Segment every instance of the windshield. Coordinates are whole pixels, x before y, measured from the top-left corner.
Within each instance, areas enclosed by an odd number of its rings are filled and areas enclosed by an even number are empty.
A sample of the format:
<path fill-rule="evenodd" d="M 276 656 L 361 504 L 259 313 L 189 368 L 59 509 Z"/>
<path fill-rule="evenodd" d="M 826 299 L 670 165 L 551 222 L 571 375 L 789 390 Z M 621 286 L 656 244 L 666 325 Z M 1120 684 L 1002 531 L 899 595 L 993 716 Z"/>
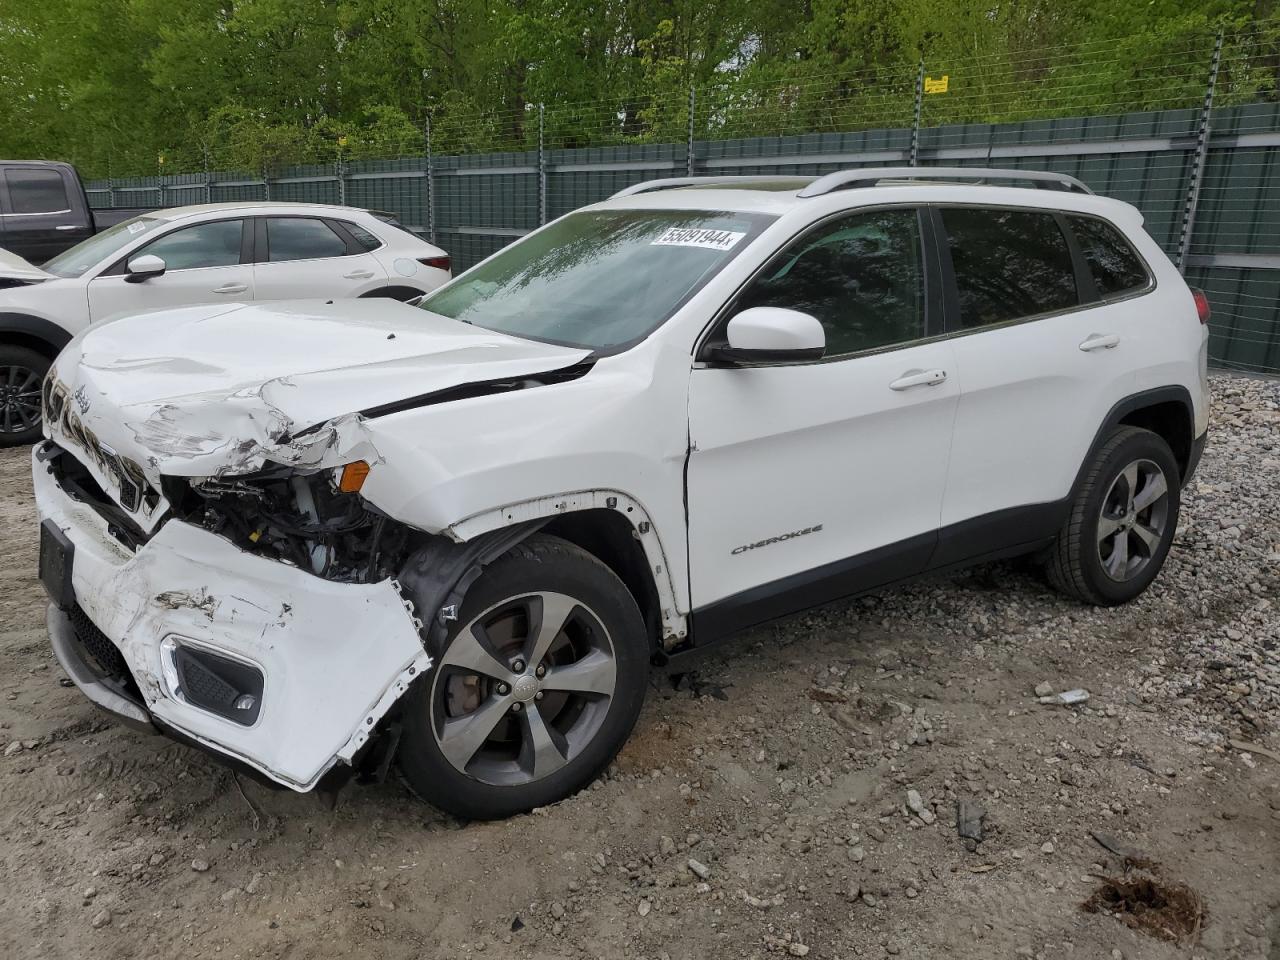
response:
<path fill-rule="evenodd" d="M 775 218 L 766 215 L 695 211 L 604 210 L 574 213 L 503 251 L 464 276 L 422 300 L 423 309 L 492 330 L 526 338 L 601 351 L 632 345 L 656 329 Z"/>
<path fill-rule="evenodd" d="M 165 222 L 156 218 L 143 216 L 119 223 L 79 243 L 43 264 L 42 269 L 51 274 L 65 278 L 77 278 L 93 267 L 114 254 L 136 238 Z"/>

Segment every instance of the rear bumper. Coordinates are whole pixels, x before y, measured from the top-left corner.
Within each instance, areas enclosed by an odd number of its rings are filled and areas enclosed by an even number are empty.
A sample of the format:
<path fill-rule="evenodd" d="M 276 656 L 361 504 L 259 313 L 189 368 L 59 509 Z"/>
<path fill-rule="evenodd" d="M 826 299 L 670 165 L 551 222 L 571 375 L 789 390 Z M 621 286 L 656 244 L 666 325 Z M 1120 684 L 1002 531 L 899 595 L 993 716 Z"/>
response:
<path fill-rule="evenodd" d="M 48 624 L 51 645 L 66 674 L 94 704 L 139 728 L 160 728 L 245 765 L 294 790 L 309 790 L 335 764 L 349 763 L 412 681 L 431 667 L 416 624 L 393 580 L 372 584 L 337 583 L 244 551 L 204 529 L 173 519 L 134 551 L 110 533 L 107 520 L 63 489 L 36 449 L 33 477 L 39 516 L 55 525 L 74 547 L 70 576 L 73 599 L 68 610 L 50 609 Z M 188 701 L 175 665 L 175 647 L 220 655 L 261 673 L 260 707 L 251 724 L 237 722 Z M 122 683 L 91 668 L 74 626 L 92 631 L 94 643 L 109 643 L 123 660 Z"/>

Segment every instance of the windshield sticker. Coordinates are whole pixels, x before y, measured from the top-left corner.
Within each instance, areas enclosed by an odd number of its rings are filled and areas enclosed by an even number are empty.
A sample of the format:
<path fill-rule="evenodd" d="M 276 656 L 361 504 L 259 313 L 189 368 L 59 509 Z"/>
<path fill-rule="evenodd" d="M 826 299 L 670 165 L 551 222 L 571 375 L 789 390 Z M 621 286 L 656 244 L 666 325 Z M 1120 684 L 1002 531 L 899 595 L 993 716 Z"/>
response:
<path fill-rule="evenodd" d="M 651 245 L 671 245 L 704 248 L 724 251 L 730 249 L 746 236 L 745 232 L 692 228 L 681 228 L 673 227 L 651 242 Z"/>
<path fill-rule="evenodd" d="M 132 235 L 142 232 L 146 229 L 146 224 L 140 221 L 136 221 L 127 224 L 127 230 Z"/>

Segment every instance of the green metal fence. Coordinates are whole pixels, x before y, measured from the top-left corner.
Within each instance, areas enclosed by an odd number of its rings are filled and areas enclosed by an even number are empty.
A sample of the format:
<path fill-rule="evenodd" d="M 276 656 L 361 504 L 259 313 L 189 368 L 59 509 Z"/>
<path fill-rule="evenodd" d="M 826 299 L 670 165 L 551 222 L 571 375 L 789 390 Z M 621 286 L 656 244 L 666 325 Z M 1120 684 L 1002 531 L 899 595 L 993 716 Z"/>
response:
<path fill-rule="evenodd" d="M 926 93 L 926 72 L 896 80 L 872 113 L 818 116 L 812 104 L 802 115 L 776 113 L 776 104 L 757 94 L 754 104 L 720 101 L 667 106 L 682 113 L 664 130 L 688 132 L 684 141 L 547 148 L 558 113 L 535 105 L 526 111 L 507 151 L 435 153 L 429 123 L 420 143 L 398 146 L 393 158 L 351 160 L 336 152 L 332 161 L 257 171 L 218 171 L 98 181 L 89 184 L 91 204 L 101 207 L 166 207 L 192 203 L 265 200 L 340 203 L 391 211 L 406 225 L 444 247 L 462 270 L 542 223 L 642 180 L 691 174 L 820 174 L 843 168 L 890 164 L 998 166 L 1059 171 L 1076 175 L 1098 192 L 1133 203 L 1144 213 L 1147 228 L 1194 284 L 1206 289 L 1214 309 L 1209 352 L 1216 366 L 1280 374 L 1280 107 L 1274 90 L 1260 103 L 1223 96 L 1221 83 L 1240 85 L 1245 68 L 1224 55 L 1220 36 L 1198 51 L 1178 89 L 1155 103 L 1163 108 L 1098 115 L 1062 115 L 1072 98 L 1035 108 L 1051 117 L 996 123 L 951 122 L 954 117 L 998 115 L 987 101 L 1001 93 L 976 83 L 951 87 L 959 99 L 949 100 Z M 842 122 L 862 129 L 792 132 L 802 125 L 828 127 Z M 599 108 L 601 125 L 613 125 L 621 113 L 606 105 Z M 732 134 L 764 127 L 787 134 L 741 137 Z M 885 124 L 867 129 L 867 119 Z"/>

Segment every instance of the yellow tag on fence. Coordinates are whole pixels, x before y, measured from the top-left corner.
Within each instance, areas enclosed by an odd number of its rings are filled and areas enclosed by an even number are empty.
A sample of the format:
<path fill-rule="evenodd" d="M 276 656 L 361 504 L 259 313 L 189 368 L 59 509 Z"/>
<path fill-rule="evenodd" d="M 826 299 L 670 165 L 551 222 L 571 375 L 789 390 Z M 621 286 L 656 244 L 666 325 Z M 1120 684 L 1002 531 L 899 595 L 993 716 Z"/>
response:
<path fill-rule="evenodd" d="M 926 77 L 924 80 L 924 94 L 939 94 L 948 92 L 949 79 L 949 75 L 944 75 L 939 78 Z"/>

